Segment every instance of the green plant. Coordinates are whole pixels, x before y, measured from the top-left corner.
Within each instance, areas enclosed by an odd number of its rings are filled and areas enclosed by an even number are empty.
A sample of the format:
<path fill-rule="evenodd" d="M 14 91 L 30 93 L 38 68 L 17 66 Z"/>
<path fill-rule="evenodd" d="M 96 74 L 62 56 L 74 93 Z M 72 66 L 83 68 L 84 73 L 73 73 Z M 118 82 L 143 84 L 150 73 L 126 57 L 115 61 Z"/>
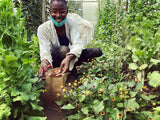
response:
<path fill-rule="evenodd" d="M 76 13 L 81 16 L 83 15 L 82 6 L 82 2 L 80 1 L 75 1 L 69 0 L 67 1 L 68 11 L 71 13 Z"/>
<path fill-rule="evenodd" d="M 137 81 L 137 79 L 134 75 L 126 76 L 117 72 L 117 74 L 114 70 L 110 69 L 112 68 L 107 61 L 104 61 L 103 57 L 101 57 L 87 64 L 87 63 L 82 66 L 80 71 L 83 71 L 83 75 L 77 81 L 76 79 L 74 83 L 68 83 L 66 88 L 65 86 L 63 90 L 65 94 L 63 100 L 60 102 L 56 102 L 61 105 L 62 105 L 62 109 L 67 110 L 66 114 L 64 116 L 65 119 L 91 120 L 106 120 L 110 119 L 117 120 L 121 119 L 138 120 L 148 119 L 149 117 L 153 117 L 154 115 L 152 112 L 155 105 L 155 103 L 154 103 L 158 96 L 154 95 L 147 95 L 146 96 L 144 92 L 138 92 L 142 89 L 145 90 L 149 89 L 146 87 L 142 87 L 141 83 Z M 145 111 L 144 109 L 145 106 Z"/>
<path fill-rule="evenodd" d="M 115 79 L 118 81 L 120 81 L 121 76 L 117 73 L 116 74 L 108 69 L 105 68 L 110 65 L 109 64 L 109 63 L 100 58 L 98 61 L 101 63 L 97 63 L 97 60 L 93 60 L 88 64 L 85 64 L 81 69 L 82 72 L 83 70 L 83 75 L 78 82 L 78 80 L 76 80 L 74 84 L 68 83 L 68 84 L 67 90 L 68 88 L 69 90 L 68 92 L 66 89 L 64 98 L 62 102 L 67 104 L 62 107 L 62 109 L 70 109 L 70 113 L 66 115 L 68 119 L 92 119 L 101 118 L 106 118 L 106 115 L 104 116 L 105 112 L 106 113 L 105 108 L 106 108 L 105 103 L 107 101 L 111 98 L 108 97 L 109 92 L 107 92 L 108 88 L 109 87 L 107 86 L 116 81 L 112 81 Z M 110 81 L 109 83 L 105 82 L 103 81 Z M 88 68 L 88 70 L 85 69 Z"/>
<path fill-rule="evenodd" d="M 105 1 L 107 3 L 101 11 L 98 21 L 97 29 L 95 33 L 95 39 L 89 47 L 100 47 L 103 52 L 103 56 L 89 63 L 84 63 L 80 71 L 84 74 L 76 81 L 71 85 L 64 90 L 65 94 L 64 99 L 58 103 L 62 105 L 62 109 L 71 111 L 67 113 L 63 116 L 68 119 L 101 120 L 117 120 L 121 119 L 126 120 L 144 120 L 149 119 L 158 120 L 160 116 L 159 111 L 159 84 L 160 77 L 159 68 L 160 64 L 159 57 L 160 56 L 159 51 L 160 46 L 159 33 L 159 1 L 153 0 L 130 0 L 129 7 L 129 12 L 124 12 L 124 10 L 118 12 L 121 16 L 118 17 L 118 28 L 115 27 L 116 15 L 111 13 L 116 13 L 115 9 L 116 7 L 114 3 L 110 3 L 110 1 Z M 121 2 L 122 8 L 126 5 L 126 2 Z"/>
<path fill-rule="evenodd" d="M 33 35 L 31 34 L 36 34 L 38 26 L 42 23 L 42 0 L 36 0 L 30 1 L 22 0 L 19 2 L 18 0 L 14 0 L 14 2 L 17 8 L 18 7 L 19 7 L 20 4 L 22 4 L 22 8 L 23 18 L 24 16 L 26 21 L 25 23 L 25 27 L 27 31 L 28 36 L 30 37 Z"/>
<path fill-rule="evenodd" d="M 151 72 L 159 70 L 159 64 L 160 66 L 159 57 L 159 52 L 160 48 L 159 35 L 160 35 L 159 24 L 160 23 L 159 18 L 160 13 L 159 9 L 159 5 L 156 0 L 150 1 L 151 0 L 146 0 L 144 1 L 140 1 L 134 2 L 136 1 L 131 1 L 130 6 L 130 11 L 127 16 L 128 18 L 127 22 L 129 26 L 129 35 L 130 35 L 128 43 L 128 50 L 131 50 L 132 54 L 132 60 L 133 62 L 129 64 L 129 68 L 136 71 L 137 72 L 138 80 L 142 82 L 143 85 L 144 83 L 144 82 L 149 72 Z M 133 9 L 135 9 L 134 11 L 133 13 Z M 151 78 L 149 77 L 150 79 L 148 80 L 151 80 Z"/>
<path fill-rule="evenodd" d="M 27 40 L 27 36 L 26 32 L 24 28 L 25 23 L 25 19 L 22 17 L 22 13 L 21 11 L 22 7 L 20 4 L 20 8 L 17 8 L 17 12 L 14 14 L 12 10 L 12 5 L 10 0 L 0 0 L 0 25 L 1 23 L 0 32 L 0 119 L 11 120 L 32 120 L 36 119 L 37 120 L 41 120 L 46 119 L 43 115 L 42 109 L 43 109 L 39 104 L 39 96 L 42 91 L 41 89 L 43 85 L 43 83 L 41 83 L 37 84 L 37 80 L 38 81 L 36 72 L 37 70 L 36 64 L 37 58 L 34 58 L 34 53 L 32 45 L 31 47 L 32 41 L 28 42 Z M 31 39 L 35 42 L 35 39 Z"/>
<path fill-rule="evenodd" d="M 100 39 L 104 41 L 104 42 L 108 42 L 109 44 L 111 41 L 111 37 L 113 33 L 114 35 L 114 30 L 116 15 L 116 7 L 115 3 L 112 4 L 110 0 L 107 0 L 100 10 L 98 14 L 98 21 L 96 27 L 96 32 L 95 37 L 98 39 Z"/>

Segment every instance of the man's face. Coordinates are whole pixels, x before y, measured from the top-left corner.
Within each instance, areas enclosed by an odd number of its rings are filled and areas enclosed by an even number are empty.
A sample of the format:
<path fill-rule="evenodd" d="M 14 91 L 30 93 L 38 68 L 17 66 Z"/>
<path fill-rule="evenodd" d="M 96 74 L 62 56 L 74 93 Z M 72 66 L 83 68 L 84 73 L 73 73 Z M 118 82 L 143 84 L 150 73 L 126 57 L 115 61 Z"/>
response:
<path fill-rule="evenodd" d="M 50 11 L 49 9 L 50 13 L 50 14 L 55 21 L 59 23 L 64 20 L 67 15 L 67 11 L 68 13 L 66 4 L 60 1 L 53 1 L 50 5 Z"/>

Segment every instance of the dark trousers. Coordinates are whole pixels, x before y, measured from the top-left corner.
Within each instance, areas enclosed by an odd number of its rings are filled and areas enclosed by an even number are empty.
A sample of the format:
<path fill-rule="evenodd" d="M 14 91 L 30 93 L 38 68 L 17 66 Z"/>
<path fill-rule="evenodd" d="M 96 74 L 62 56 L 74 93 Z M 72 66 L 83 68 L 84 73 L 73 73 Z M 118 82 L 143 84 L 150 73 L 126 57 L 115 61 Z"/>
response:
<path fill-rule="evenodd" d="M 98 57 L 102 55 L 102 53 L 101 49 L 97 48 L 86 48 L 85 50 L 84 48 L 78 60 L 75 64 L 75 67 L 80 65 L 84 62 L 87 62 L 92 60 L 93 58 Z M 66 54 L 71 50 L 66 46 L 62 46 L 60 47 L 59 47 L 52 53 L 53 67 L 60 67 L 60 65 L 62 61 L 66 56 Z"/>

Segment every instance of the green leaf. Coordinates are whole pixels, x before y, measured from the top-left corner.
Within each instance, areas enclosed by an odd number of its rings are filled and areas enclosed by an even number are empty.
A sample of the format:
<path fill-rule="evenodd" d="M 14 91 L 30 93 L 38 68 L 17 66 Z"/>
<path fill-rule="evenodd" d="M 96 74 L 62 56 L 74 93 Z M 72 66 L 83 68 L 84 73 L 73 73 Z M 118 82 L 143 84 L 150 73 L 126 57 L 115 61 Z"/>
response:
<path fill-rule="evenodd" d="M 88 109 L 87 107 L 82 107 L 84 108 L 81 108 L 82 113 L 86 115 L 88 115 L 89 110 Z"/>
<path fill-rule="evenodd" d="M 112 120 L 118 120 L 119 119 L 118 116 L 119 113 L 123 113 L 121 112 L 120 112 L 118 108 L 107 108 L 107 110 L 110 114 L 110 116 L 109 117 L 114 119 Z"/>
<path fill-rule="evenodd" d="M 157 97 L 156 95 L 151 95 L 147 96 L 144 94 L 139 94 L 141 98 L 143 98 L 145 100 L 149 100 L 153 99 Z"/>
<path fill-rule="evenodd" d="M 48 118 L 46 117 L 41 117 L 35 116 L 31 116 L 27 119 L 30 120 L 46 120 Z"/>
<path fill-rule="evenodd" d="M 155 72 L 150 73 L 149 72 L 147 77 L 149 80 L 149 85 L 151 85 L 151 86 L 156 88 L 156 87 L 160 86 L 160 73 L 157 71 L 153 71 Z"/>
<path fill-rule="evenodd" d="M 32 87 L 32 84 L 30 83 L 25 83 L 24 85 L 23 83 L 22 90 L 22 91 L 26 92 L 30 92 Z"/>
<path fill-rule="evenodd" d="M 143 86 L 143 84 L 141 82 L 137 84 L 135 89 L 137 90 L 141 90 Z"/>
<path fill-rule="evenodd" d="M 157 115 L 153 117 L 152 116 L 152 120 L 160 120 L 160 115 Z"/>
<path fill-rule="evenodd" d="M 14 109 L 13 116 L 15 119 L 17 116 L 18 111 L 18 107 L 15 111 Z"/>
<path fill-rule="evenodd" d="M 61 109 L 74 109 L 75 107 L 71 104 L 70 103 L 68 104 L 63 106 Z"/>
<path fill-rule="evenodd" d="M 104 102 L 105 100 L 109 100 L 109 97 L 104 94 L 103 93 L 103 98 Z"/>
<path fill-rule="evenodd" d="M 0 72 L 0 77 L 4 77 L 6 73 L 4 72 Z"/>
<path fill-rule="evenodd" d="M 150 111 L 144 111 L 140 112 L 145 115 L 144 116 L 150 117 L 154 114 Z"/>
<path fill-rule="evenodd" d="M 29 95 L 23 92 L 22 91 L 21 95 L 24 101 L 29 101 Z"/>
<path fill-rule="evenodd" d="M 103 101 L 99 102 L 97 102 L 93 105 L 93 109 L 96 114 L 97 114 L 102 111 L 104 110 L 104 108 Z"/>
<path fill-rule="evenodd" d="M 130 69 L 134 70 L 138 69 L 138 67 L 136 63 L 130 63 L 129 66 Z"/>
<path fill-rule="evenodd" d="M 32 94 L 34 93 L 27 95 L 30 97 L 28 98 L 32 100 L 32 101 L 37 99 L 37 95 L 36 97 L 37 94 L 36 93 Z"/>
<path fill-rule="evenodd" d="M 12 55 L 9 55 L 5 56 L 5 62 L 8 68 L 9 67 L 18 67 L 17 59 L 18 61 L 17 57 L 16 57 Z"/>
<path fill-rule="evenodd" d="M 61 105 L 64 103 L 61 101 L 56 101 L 56 104 L 60 106 Z"/>
<path fill-rule="evenodd" d="M 26 82 L 31 83 L 36 83 L 38 80 L 38 78 L 36 77 L 28 79 L 27 78 Z"/>
<path fill-rule="evenodd" d="M 130 91 L 130 95 L 131 97 L 135 97 L 138 92 Z"/>
<path fill-rule="evenodd" d="M 95 86 L 95 90 L 98 86 L 99 84 L 99 78 L 95 77 L 96 80 L 90 81 L 93 83 L 91 84 Z M 94 86 L 92 86 L 92 87 L 93 87 Z"/>
<path fill-rule="evenodd" d="M 11 92 L 11 96 L 16 96 L 20 95 L 21 92 L 20 92 L 14 88 L 13 88 Z"/>
<path fill-rule="evenodd" d="M 146 115 L 140 112 L 136 111 L 134 112 L 135 120 L 147 120 L 148 119 L 148 115 Z"/>
<path fill-rule="evenodd" d="M 145 100 L 150 100 L 150 98 L 144 94 L 139 94 L 139 96 Z"/>
<path fill-rule="evenodd" d="M 9 77 L 4 77 L 3 81 L 4 79 L 4 82 L 10 81 L 11 80 L 11 76 Z"/>
<path fill-rule="evenodd" d="M 108 90 L 110 90 L 114 88 L 116 86 L 114 84 L 110 84 L 108 87 Z"/>
<path fill-rule="evenodd" d="M 93 102 L 93 104 L 99 104 L 101 102 L 99 100 L 95 99 Z"/>
<path fill-rule="evenodd" d="M 88 87 L 88 80 L 87 80 L 82 84 L 86 87 Z"/>
<path fill-rule="evenodd" d="M 66 118 L 71 119 L 75 119 L 80 120 L 81 119 L 81 115 L 78 113 L 74 115 L 70 115 Z"/>
<path fill-rule="evenodd" d="M 160 106 L 159 106 L 155 108 L 152 108 L 156 111 L 160 112 Z"/>
<path fill-rule="evenodd" d="M 132 109 L 130 110 L 135 110 L 139 108 L 139 104 L 136 102 L 136 98 L 131 98 L 133 99 L 129 99 L 129 100 L 125 102 L 125 107 L 127 111 L 130 107 Z"/>
<path fill-rule="evenodd" d="M 0 119 L 3 120 L 4 118 L 8 118 L 10 116 L 11 112 L 11 108 L 6 104 L 1 104 L 0 107 Z"/>
<path fill-rule="evenodd" d="M 116 107 L 117 106 L 119 108 L 123 108 L 124 107 L 123 103 L 117 103 Z"/>
<path fill-rule="evenodd" d="M 135 62 L 139 61 L 139 59 L 137 55 L 135 54 L 132 55 L 133 62 Z"/>
<path fill-rule="evenodd" d="M 128 87 L 132 87 L 135 86 L 135 81 L 132 80 L 127 82 Z"/>
<path fill-rule="evenodd" d="M 144 86 L 144 70 L 141 71 L 138 71 L 138 73 L 137 73 L 137 78 L 139 82 L 141 83 L 142 86 Z M 137 89 L 137 90 L 140 90 L 140 89 Z M 139 87 L 141 87 L 139 86 Z M 140 85 L 140 84 L 139 84 Z"/>
<path fill-rule="evenodd" d="M 31 102 L 30 103 L 31 105 L 33 110 L 39 110 L 39 111 L 43 110 L 43 107 L 39 106 L 37 103 Z"/>
<path fill-rule="evenodd" d="M 13 102 L 19 101 L 23 101 L 23 100 L 22 96 L 18 96 L 14 98 L 13 97 Z"/>
<path fill-rule="evenodd" d="M 87 117 L 87 118 L 82 119 L 85 120 L 97 120 L 91 117 Z"/>
<path fill-rule="evenodd" d="M 159 64 L 160 62 L 160 60 L 155 59 L 151 58 L 150 62 L 151 62 L 155 65 Z"/>
<path fill-rule="evenodd" d="M 153 99 L 157 97 L 156 95 L 149 95 L 148 97 L 151 99 Z"/>
<path fill-rule="evenodd" d="M 1 48 L 0 49 L 0 53 L 6 52 L 5 51 L 5 49 Z M 0 56 L 0 60 L 3 60 L 2 56 Z M 1 40 L 1 39 L 0 38 L 0 40 Z"/>
<path fill-rule="evenodd" d="M 36 62 L 37 58 L 33 58 L 31 59 L 25 58 L 27 59 L 22 59 L 24 65 L 25 64 L 31 64 Z"/>
<path fill-rule="evenodd" d="M 147 68 L 148 66 L 148 64 L 144 64 L 140 66 L 139 69 L 139 70 L 143 70 Z"/>
<path fill-rule="evenodd" d="M 84 101 L 86 97 L 86 95 L 83 95 L 78 97 L 79 99 L 79 101 L 80 103 Z"/>

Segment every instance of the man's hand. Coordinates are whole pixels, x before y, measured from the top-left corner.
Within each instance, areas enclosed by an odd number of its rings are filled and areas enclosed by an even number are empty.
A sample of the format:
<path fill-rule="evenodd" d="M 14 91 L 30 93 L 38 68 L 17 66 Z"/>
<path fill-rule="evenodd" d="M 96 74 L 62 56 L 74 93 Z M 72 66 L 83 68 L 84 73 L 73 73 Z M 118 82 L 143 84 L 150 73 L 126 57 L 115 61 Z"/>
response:
<path fill-rule="evenodd" d="M 76 56 L 72 54 L 69 55 L 67 55 L 63 61 L 61 63 L 60 70 L 60 74 L 62 74 L 68 72 L 69 70 L 70 61 Z"/>
<path fill-rule="evenodd" d="M 39 78 L 44 69 L 44 74 L 43 72 L 44 76 L 42 79 L 45 79 L 45 73 L 47 70 L 47 66 L 50 64 L 47 59 L 45 59 L 41 61 L 40 67 L 38 72 L 38 76 Z"/>

